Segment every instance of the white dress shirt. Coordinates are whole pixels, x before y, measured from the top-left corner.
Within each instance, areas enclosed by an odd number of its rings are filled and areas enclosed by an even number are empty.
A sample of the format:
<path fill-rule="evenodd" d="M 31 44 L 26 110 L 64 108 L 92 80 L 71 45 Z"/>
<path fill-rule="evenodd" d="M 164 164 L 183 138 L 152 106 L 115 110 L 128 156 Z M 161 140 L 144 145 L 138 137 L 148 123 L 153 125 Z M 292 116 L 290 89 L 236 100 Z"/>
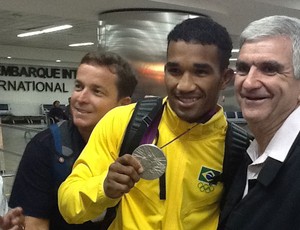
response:
<path fill-rule="evenodd" d="M 275 134 L 266 148 L 262 155 L 259 156 L 258 149 L 258 145 L 256 141 L 254 139 L 247 150 L 247 152 L 253 163 L 248 166 L 247 173 L 247 179 L 243 197 L 248 193 L 248 180 L 257 179 L 259 173 L 263 166 L 265 161 L 266 161 L 267 157 L 270 157 L 281 162 L 284 161 L 288 153 L 300 130 L 300 106 L 292 112 L 284 122 Z"/>

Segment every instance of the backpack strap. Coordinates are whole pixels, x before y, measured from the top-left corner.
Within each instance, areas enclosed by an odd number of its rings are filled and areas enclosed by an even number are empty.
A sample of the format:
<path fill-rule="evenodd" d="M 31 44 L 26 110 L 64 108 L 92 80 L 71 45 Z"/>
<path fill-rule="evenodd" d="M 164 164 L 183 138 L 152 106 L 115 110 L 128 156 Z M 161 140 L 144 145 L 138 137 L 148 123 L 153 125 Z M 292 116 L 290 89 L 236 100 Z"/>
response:
<path fill-rule="evenodd" d="M 49 127 L 53 137 L 54 141 L 55 148 L 58 154 L 62 154 L 62 150 L 61 137 L 59 129 L 57 124 L 55 122 L 53 125 L 52 123 Z"/>
<path fill-rule="evenodd" d="M 223 172 L 220 179 L 224 184 L 224 193 L 223 198 L 221 202 L 221 207 L 223 207 L 225 197 L 233 181 L 235 175 L 241 162 L 245 156 L 247 149 L 254 137 L 245 130 L 236 124 L 228 121 L 228 126 L 226 134 L 225 143 L 225 148 L 223 166 Z"/>
<path fill-rule="evenodd" d="M 135 148 L 139 146 L 146 131 L 150 127 L 156 116 L 163 108 L 162 103 L 162 97 L 148 97 L 150 98 L 145 98 L 137 102 L 137 103 L 130 121 L 127 127 L 125 134 L 120 151 L 119 156 L 121 156 L 127 153 L 130 154 L 134 151 Z"/>
<path fill-rule="evenodd" d="M 142 141 L 144 141 L 144 137 L 150 129 L 154 129 L 156 128 L 151 126 L 154 125 L 158 119 L 160 120 L 159 112 L 163 109 L 162 101 L 162 97 L 149 97 L 138 101 L 135 108 L 129 123 L 128 124 L 121 147 L 119 154 L 119 156 L 126 154 L 131 154 L 135 148 L 139 146 Z M 118 207 L 119 203 L 115 207 L 108 208 L 104 218 L 101 222 L 101 230 L 106 230 L 110 225 L 114 219 L 116 215 L 116 208 Z M 149 139 L 149 137 L 146 138 Z"/>
<path fill-rule="evenodd" d="M 54 178 L 55 184 L 58 187 L 66 178 L 70 173 L 71 171 L 72 166 L 74 162 L 73 158 L 71 156 L 73 155 L 73 151 L 71 145 L 72 141 L 70 136 L 68 132 L 68 127 L 67 122 L 63 121 L 64 122 L 55 123 L 50 125 L 49 128 L 52 134 L 54 142 L 55 150 L 55 155 L 53 161 Z"/>
<path fill-rule="evenodd" d="M 235 170 L 238 166 L 240 161 L 244 156 L 248 147 L 253 139 L 253 136 L 251 135 L 245 130 L 236 124 L 231 122 L 228 122 L 228 127 L 225 140 L 225 152 L 223 166 L 224 181 L 228 181 L 235 174 Z"/>

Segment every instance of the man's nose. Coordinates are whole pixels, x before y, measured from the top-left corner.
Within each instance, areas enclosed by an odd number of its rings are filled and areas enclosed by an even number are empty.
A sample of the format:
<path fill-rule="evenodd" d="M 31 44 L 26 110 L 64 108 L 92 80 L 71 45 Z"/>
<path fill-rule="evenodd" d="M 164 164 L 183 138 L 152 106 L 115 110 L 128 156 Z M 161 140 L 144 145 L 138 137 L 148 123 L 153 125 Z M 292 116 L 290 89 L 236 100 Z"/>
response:
<path fill-rule="evenodd" d="M 196 86 L 192 75 L 188 72 L 184 72 L 182 76 L 178 82 L 177 89 L 184 92 L 186 91 L 190 91 L 194 90 Z"/>

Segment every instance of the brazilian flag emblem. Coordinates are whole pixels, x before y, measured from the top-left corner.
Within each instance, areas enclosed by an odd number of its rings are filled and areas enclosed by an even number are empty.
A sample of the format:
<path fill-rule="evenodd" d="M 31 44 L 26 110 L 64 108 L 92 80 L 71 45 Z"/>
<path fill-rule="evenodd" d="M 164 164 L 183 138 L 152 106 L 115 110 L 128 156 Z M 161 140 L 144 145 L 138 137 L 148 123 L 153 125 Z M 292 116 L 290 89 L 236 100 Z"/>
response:
<path fill-rule="evenodd" d="M 220 175 L 222 173 L 218 171 L 204 166 L 203 167 L 202 165 L 201 170 L 199 174 L 198 180 L 204 183 L 209 184 L 215 184 L 218 182 L 213 182 L 214 178 Z"/>

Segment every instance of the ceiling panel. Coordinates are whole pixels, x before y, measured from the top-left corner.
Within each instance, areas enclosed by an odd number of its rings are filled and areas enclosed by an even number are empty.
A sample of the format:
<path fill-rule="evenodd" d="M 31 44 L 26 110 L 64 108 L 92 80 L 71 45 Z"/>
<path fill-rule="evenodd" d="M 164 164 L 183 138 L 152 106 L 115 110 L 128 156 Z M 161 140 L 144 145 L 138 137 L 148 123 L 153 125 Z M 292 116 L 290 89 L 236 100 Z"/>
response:
<path fill-rule="evenodd" d="M 233 40 L 235 48 L 237 46 L 238 36 L 241 31 L 250 21 L 269 15 L 282 13 L 291 16 L 300 16 L 299 0 L 288 0 L 281 3 L 279 0 L 274 1 L 268 0 L 255 0 L 251 1 L 245 0 L 159 0 L 129 0 L 125 1 L 117 0 L 89 0 L 85 1 L 79 0 L 54 0 L 50 1 L 46 0 L 0 0 L 0 45 L 24 47 L 42 48 L 56 50 L 64 50 L 69 52 L 76 51 L 89 51 L 96 48 L 98 15 L 103 12 L 127 8 L 143 8 L 152 9 L 157 8 L 186 11 L 207 14 L 228 28 Z M 143 39 L 147 42 L 155 45 L 151 47 L 146 46 L 153 58 L 162 56 L 165 45 L 165 35 L 180 19 L 171 17 L 170 15 L 145 14 L 141 14 L 137 21 L 130 13 L 123 15 L 119 14 L 118 16 L 109 19 L 110 28 L 107 30 L 108 38 L 105 42 L 115 50 L 132 48 L 141 49 L 140 45 Z M 66 24 L 66 23 L 74 25 L 71 29 L 50 34 L 27 38 L 17 38 L 16 34 L 35 28 L 55 25 Z M 69 43 L 78 43 L 81 42 L 95 42 L 95 45 L 91 47 L 69 47 Z"/>

